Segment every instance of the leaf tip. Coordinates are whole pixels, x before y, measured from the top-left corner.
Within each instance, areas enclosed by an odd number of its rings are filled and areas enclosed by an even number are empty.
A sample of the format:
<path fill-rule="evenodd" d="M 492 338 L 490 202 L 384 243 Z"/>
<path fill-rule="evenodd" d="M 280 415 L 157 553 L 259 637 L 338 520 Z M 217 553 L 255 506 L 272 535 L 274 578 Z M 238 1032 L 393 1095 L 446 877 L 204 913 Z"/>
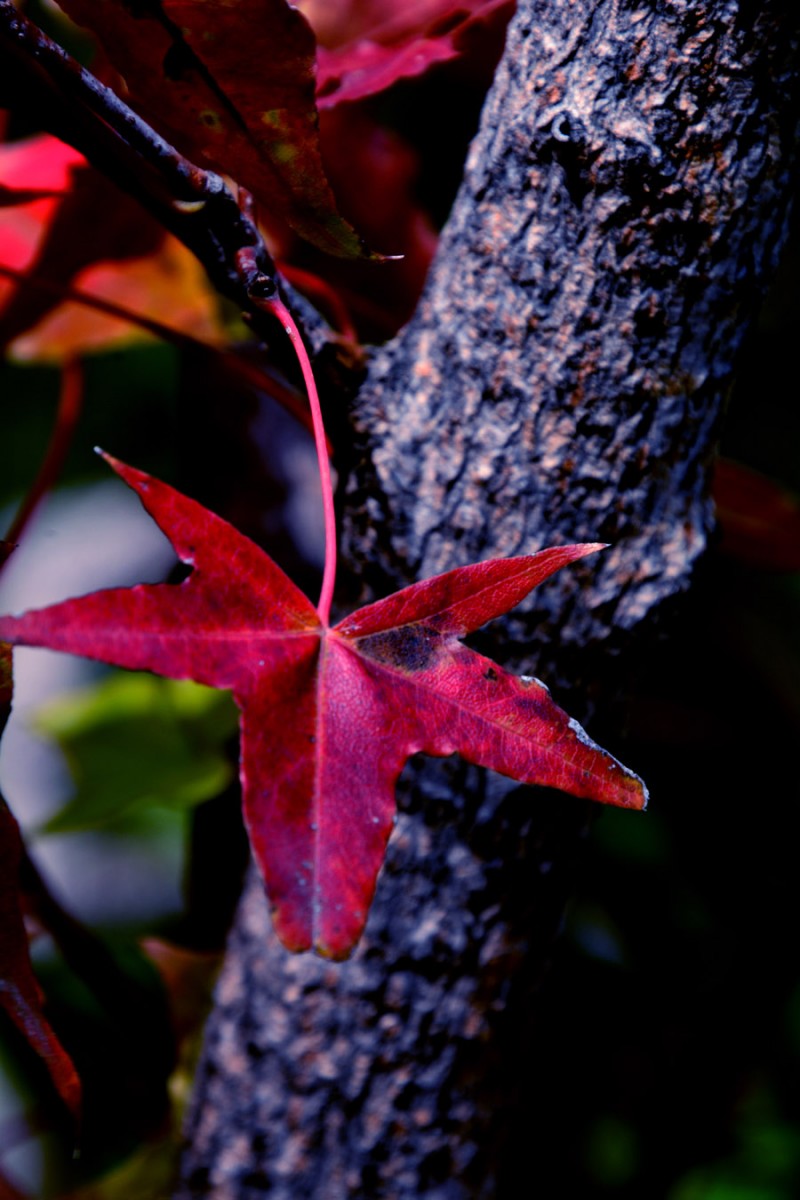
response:
<path fill-rule="evenodd" d="M 624 801 L 623 805 L 637 811 L 643 812 L 647 810 L 650 798 L 649 791 L 645 782 L 639 775 L 627 768 L 623 767 L 626 777 L 626 781 L 632 797 Z"/>
<path fill-rule="evenodd" d="M 341 963 L 347 961 L 352 955 L 354 944 L 348 944 L 344 946 L 339 945 L 335 946 L 331 945 L 325 940 L 316 940 L 313 946 L 314 953 L 319 957 L 331 963 Z"/>
<path fill-rule="evenodd" d="M 121 479 L 131 487 L 135 489 L 140 486 L 140 481 L 147 478 L 143 472 L 138 471 L 124 463 L 116 457 L 105 451 L 100 446 L 95 446 L 94 450 Z"/>
<path fill-rule="evenodd" d="M 642 802 L 640 807 L 640 811 L 646 811 L 649 805 L 650 797 L 649 790 L 644 781 L 640 779 L 642 799 Z"/>
<path fill-rule="evenodd" d="M 118 474 L 122 474 L 122 470 L 125 466 L 121 462 L 98 445 L 93 446 L 94 454 L 96 454 L 106 462 L 108 466 Z"/>

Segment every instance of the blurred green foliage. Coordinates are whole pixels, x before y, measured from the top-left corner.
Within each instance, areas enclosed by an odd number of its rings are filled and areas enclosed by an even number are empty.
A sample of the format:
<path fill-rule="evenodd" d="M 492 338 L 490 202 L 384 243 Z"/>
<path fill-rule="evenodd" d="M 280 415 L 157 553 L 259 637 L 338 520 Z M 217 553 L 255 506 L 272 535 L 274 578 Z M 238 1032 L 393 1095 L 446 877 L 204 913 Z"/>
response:
<path fill-rule="evenodd" d="M 237 714 L 230 695 L 186 681 L 173 681 L 137 673 L 115 673 L 93 688 L 61 697 L 38 713 L 37 728 L 58 742 L 70 766 L 76 790 L 71 801 L 48 821 L 41 832 L 62 833 L 107 827 L 135 829 L 151 808 L 188 809 L 221 793 L 234 780 L 234 767 L 225 747 L 237 730 Z"/>
<path fill-rule="evenodd" d="M 85 395 L 78 433 L 75 437 L 60 481 L 63 486 L 108 478 L 108 469 L 91 450 L 96 445 L 134 461 L 155 474 L 168 474 L 174 465 L 173 447 L 176 433 L 176 399 L 180 367 L 178 355 L 171 346 L 145 342 L 87 359 Z M 4 455 L 0 484 L 0 506 L 16 501 L 29 487 L 51 433 L 58 401 L 60 371 L 50 367 L 21 365 L 0 361 L 0 392 L 7 442 L 12 452 Z"/>

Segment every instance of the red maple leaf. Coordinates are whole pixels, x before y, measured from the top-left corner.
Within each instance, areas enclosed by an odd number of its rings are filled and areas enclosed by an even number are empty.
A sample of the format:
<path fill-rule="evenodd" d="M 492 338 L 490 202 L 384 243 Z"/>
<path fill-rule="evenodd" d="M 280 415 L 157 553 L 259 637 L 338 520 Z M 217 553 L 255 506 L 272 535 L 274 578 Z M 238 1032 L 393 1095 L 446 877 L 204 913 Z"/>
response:
<path fill-rule="evenodd" d="M 606 803 L 643 809 L 647 794 L 641 781 L 596 744 L 555 704 L 546 688 L 533 678 L 513 676 L 457 640 L 513 607 L 557 569 L 600 548 L 596 545 L 570 546 L 463 567 L 414 585 L 330 625 L 322 601 L 318 610 L 262 550 L 204 507 L 144 473 L 109 459 L 116 472 L 133 488 L 192 572 L 185 582 L 107 590 L 0 621 L 0 637 L 12 643 L 42 646 L 231 690 L 241 711 L 241 775 L 245 820 L 273 909 L 278 936 L 292 951 L 311 948 L 336 959 L 348 956 L 362 931 L 395 814 L 394 785 L 408 757 L 417 752 L 443 756 L 454 753 L 526 783 L 542 784 Z"/>

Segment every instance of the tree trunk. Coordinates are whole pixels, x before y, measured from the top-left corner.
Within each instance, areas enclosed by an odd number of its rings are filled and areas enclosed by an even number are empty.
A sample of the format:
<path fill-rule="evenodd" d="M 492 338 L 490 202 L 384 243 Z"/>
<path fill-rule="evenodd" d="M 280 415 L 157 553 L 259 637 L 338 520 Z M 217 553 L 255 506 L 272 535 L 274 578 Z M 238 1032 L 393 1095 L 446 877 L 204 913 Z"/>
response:
<path fill-rule="evenodd" d="M 402 583 L 489 555 L 523 553 L 565 541 L 607 540 L 610 550 L 556 576 L 524 609 L 480 636 L 493 657 L 539 674 L 608 747 L 623 754 L 619 738 L 598 715 L 614 694 L 616 670 L 665 604 L 687 587 L 713 522 L 707 479 L 733 362 L 785 234 L 798 122 L 797 15 L 788 4 L 724 1 L 522 0 L 423 299 L 411 323 L 373 358 L 352 412 L 354 444 L 343 490 L 344 551 L 352 574 L 352 600 L 384 594 Z M 213 1196 L 217 1200 L 371 1197 L 458 1199 L 517 1195 L 506 1173 L 515 1159 L 514 1112 L 525 1077 L 531 1007 L 571 884 L 588 806 L 571 798 L 518 786 L 455 760 L 423 760 L 404 773 L 399 792 L 400 813 L 364 939 L 351 960 L 340 965 L 286 953 L 273 936 L 260 881 L 252 873 L 233 932 L 189 1115 L 181 1197 Z"/>

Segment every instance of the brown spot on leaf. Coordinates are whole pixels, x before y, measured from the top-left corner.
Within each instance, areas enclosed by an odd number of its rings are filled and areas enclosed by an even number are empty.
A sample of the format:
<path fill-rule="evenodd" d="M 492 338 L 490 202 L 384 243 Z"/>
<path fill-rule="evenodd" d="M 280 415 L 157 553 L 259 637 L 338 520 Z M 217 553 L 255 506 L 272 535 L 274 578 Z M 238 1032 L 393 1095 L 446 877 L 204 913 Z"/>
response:
<path fill-rule="evenodd" d="M 414 672 L 423 670 L 430 666 L 437 656 L 438 648 L 441 644 L 441 636 L 434 630 L 418 624 L 412 624 L 387 631 L 370 635 L 357 639 L 354 643 L 362 654 L 384 664 L 396 667 L 404 671 Z"/>

